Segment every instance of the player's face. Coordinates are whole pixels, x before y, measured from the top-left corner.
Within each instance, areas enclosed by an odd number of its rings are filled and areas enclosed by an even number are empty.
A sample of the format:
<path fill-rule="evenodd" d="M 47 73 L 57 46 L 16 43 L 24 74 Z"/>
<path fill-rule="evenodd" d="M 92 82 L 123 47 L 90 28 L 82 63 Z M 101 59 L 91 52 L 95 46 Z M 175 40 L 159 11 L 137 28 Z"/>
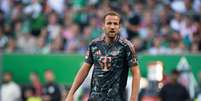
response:
<path fill-rule="evenodd" d="M 109 15 L 105 17 L 105 21 L 103 26 L 103 30 L 105 31 L 106 36 L 110 38 L 114 38 L 117 34 L 118 32 L 119 34 L 120 26 L 120 18 L 117 16 L 116 16 Z"/>

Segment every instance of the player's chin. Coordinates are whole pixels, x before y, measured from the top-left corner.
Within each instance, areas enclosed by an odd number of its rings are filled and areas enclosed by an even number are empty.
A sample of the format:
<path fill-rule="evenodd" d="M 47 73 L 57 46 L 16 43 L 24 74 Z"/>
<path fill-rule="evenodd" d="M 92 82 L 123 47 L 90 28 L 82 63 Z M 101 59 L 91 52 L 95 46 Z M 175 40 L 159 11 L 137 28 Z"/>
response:
<path fill-rule="evenodd" d="M 109 37 L 112 38 L 114 38 L 116 35 L 116 33 L 109 33 Z"/>

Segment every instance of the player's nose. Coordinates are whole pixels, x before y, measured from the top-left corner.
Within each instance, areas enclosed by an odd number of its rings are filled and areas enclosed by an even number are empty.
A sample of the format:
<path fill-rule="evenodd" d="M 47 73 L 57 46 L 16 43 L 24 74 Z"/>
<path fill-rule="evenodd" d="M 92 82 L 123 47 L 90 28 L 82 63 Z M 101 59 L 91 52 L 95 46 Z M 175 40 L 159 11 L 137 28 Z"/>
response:
<path fill-rule="evenodd" d="M 113 29 L 114 29 L 115 25 L 114 27 L 114 23 L 113 25 L 112 23 L 110 27 Z"/>

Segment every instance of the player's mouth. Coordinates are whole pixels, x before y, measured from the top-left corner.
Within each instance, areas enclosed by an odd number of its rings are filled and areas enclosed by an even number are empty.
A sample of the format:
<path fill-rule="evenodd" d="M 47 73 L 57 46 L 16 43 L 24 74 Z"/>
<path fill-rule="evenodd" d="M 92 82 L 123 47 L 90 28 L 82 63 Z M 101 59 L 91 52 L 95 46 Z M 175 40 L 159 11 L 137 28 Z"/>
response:
<path fill-rule="evenodd" d="M 110 31 L 110 33 L 115 33 L 115 31 Z"/>

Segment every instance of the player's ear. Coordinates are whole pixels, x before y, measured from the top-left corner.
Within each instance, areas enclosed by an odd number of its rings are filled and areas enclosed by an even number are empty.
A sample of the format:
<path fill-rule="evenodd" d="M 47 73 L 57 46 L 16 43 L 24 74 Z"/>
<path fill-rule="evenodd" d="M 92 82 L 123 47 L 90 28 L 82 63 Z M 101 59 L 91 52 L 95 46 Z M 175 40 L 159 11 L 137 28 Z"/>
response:
<path fill-rule="evenodd" d="M 120 32 L 121 26 L 120 24 L 118 31 Z"/>
<path fill-rule="evenodd" d="M 102 26 L 102 30 L 105 30 L 105 28 L 103 24 Z"/>

